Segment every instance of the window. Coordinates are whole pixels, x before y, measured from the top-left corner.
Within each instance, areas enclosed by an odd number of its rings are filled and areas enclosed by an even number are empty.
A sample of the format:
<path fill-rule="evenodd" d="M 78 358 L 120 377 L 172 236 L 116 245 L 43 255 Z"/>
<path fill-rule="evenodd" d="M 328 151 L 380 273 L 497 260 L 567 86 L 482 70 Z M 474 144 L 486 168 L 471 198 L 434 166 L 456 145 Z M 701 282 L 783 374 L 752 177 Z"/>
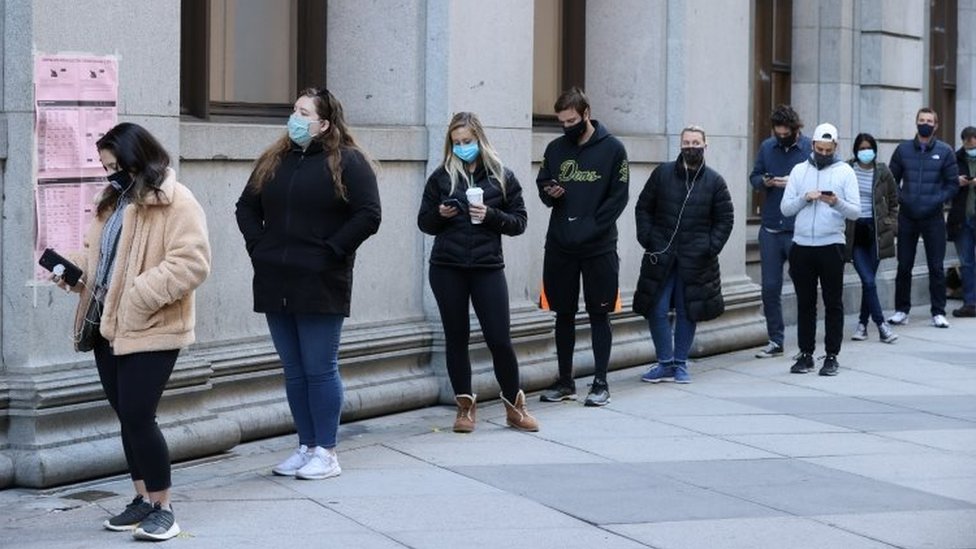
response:
<path fill-rule="evenodd" d="M 256 116 L 283 116 L 290 112 L 295 97 L 300 89 L 325 84 L 325 39 L 326 11 L 325 0 L 287 0 L 280 2 L 267 2 L 263 0 L 182 0 L 181 69 L 181 112 L 206 120 L 215 115 Z"/>
<path fill-rule="evenodd" d="M 930 105 L 939 115 L 939 137 L 950 145 L 958 139 L 956 128 L 956 80 L 958 29 L 958 0 L 932 0 L 930 4 L 930 64 L 929 83 Z"/>
<path fill-rule="evenodd" d="M 757 0 L 754 41 L 755 65 L 753 99 L 753 136 L 754 150 L 758 150 L 759 144 L 771 135 L 770 114 L 777 105 L 791 103 L 791 93 L 792 0 Z M 751 192 L 749 208 L 749 217 L 758 221 L 764 195 L 760 190 Z"/>
<path fill-rule="evenodd" d="M 564 90 L 574 86 L 584 87 L 585 83 L 585 0 L 534 0 L 533 101 L 533 116 L 536 122 L 553 122 L 556 118 L 551 108 L 559 94 Z"/>

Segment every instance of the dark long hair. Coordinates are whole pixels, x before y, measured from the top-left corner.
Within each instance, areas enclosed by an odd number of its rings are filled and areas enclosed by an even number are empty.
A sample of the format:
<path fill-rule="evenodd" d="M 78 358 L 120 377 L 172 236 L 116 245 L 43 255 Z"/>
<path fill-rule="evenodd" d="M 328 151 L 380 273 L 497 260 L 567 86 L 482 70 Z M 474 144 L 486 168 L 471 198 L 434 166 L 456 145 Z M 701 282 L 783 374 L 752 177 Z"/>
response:
<path fill-rule="evenodd" d="M 166 171 L 170 164 L 170 156 L 155 137 L 142 126 L 132 123 L 120 123 L 112 128 L 96 142 L 97 150 L 111 152 L 116 158 L 119 170 L 130 173 L 134 181 L 130 194 L 133 203 L 139 205 L 144 204 L 149 193 L 159 194 L 159 188 L 166 176 Z M 117 203 L 120 191 L 111 186 L 107 186 L 97 205 L 97 215 L 101 216 L 112 209 Z"/>
<path fill-rule="evenodd" d="M 300 93 L 299 97 L 306 96 L 312 98 L 318 118 L 329 121 L 329 128 L 322 134 L 313 137 L 313 140 L 320 141 L 327 156 L 327 165 L 331 173 L 336 195 L 344 201 L 347 196 L 346 185 L 342 175 L 341 154 L 343 150 L 354 150 L 363 156 L 375 170 L 375 164 L 360 146 L 350 132 L 345 120 L 342 105 L 328 89 L 323 88 L 308 88 Z M 292 142 L 286 133 L 261 154 L 256 163 L 250 183 L 255 193 L 259 193 L 265 184 L 273 178 L 284 156 L 292 148 Z"/>
<path fill-rule="evenodd" d="M 855 159 L 857 157 L 857 153 L 862 143 L 866 141 L 870 144 L 872 150 L 877 154 L 878 147 L 877 143 L 874 137 L 869 133 L 859 133 L 854 140 L 852 149 L 854 154 Z"/>

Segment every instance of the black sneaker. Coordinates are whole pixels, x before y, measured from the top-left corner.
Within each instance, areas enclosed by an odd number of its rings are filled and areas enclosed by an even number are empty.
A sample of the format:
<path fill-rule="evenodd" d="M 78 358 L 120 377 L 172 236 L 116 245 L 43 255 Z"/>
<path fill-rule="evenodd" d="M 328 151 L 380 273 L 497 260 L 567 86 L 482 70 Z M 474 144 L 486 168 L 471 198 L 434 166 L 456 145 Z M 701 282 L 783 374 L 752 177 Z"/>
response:
<path fill-rule="evenodd" d="M 145 501 L 142 495 L 137 495 L 125 508 L 122 512 L 104 521 L 103 525 L 106 529 L 114 531 L 130 531 L 135 529 L 143 519 L 144 519 L 153 511 L 153 507 L 149 502 Z"/>
<path fill-rule="evenodd" d="M 835 355 L 826 355 L 823 365 L 819 371 L 819 376 L 836 376 L 838 372 L 839 365 Z"/>
<path fill-rule="evenodd" d="M 607 382 L 603 380 L 596 380 L 591 384 L 591 388 L 584 402 L 584 405 L 592 407 L 604 406 L 610 403 L 610 395 Z"/>
<path fill-rule="evenodd" d="M 804 374 L 813 371 L 814 367 L 814 362 L 812 354 L 802 352 L 796 357 L 796 361 L 791 368 L 789 372 L 796 374 Z"/>
<path fill-rule="evenodd" d="M 174 514 L 171 509 L 164 509 L 158 501 L 153 506 L 152 512 L 138 525 L 133 534 L 135 539 L 154 541 L 163 541 L 173 538 L 181 532 L 180 528 L 176 522 Z"/>
<path fill-rule="evenodd" d="M 559 402 L 565 400 L 577 400 L 575 382 L 571 381 L 567 383 L 560 380 L 558 380 L 548 388 L 544 390 L 540 396 L 540 400 L 544 402 Z"/>

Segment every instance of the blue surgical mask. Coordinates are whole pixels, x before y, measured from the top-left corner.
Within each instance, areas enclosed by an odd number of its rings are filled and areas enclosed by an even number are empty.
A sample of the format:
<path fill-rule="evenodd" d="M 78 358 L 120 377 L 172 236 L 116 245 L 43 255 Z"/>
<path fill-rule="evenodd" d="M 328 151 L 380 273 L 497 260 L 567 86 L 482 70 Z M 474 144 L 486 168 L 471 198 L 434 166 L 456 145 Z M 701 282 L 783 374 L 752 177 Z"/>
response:
<path fill-rule="evenodd" d="M 290 139 L 303 148 L 307 147 L 312 142 L 312 137 L 309 131 L 309 126 L 311 121 L 305 119 L 294 113 L 289 116 L 287 127 Z"/>
<path fill-rule="evenodd" d="M 452 150 L 453 154 L 466 163 L 471 163 L 478 157 L 480 150 L 477 142 L 472 142 L 467 144 L 454 144 Z"/>
<path fill-rule="evenodd" d="M 862 149 L 857 151 L 857 157 L 859 161 L 863 164 L 869 164 L 873 162 L 876 158 L 876 154 L 874 150 L 870 149 Z"/>
<path fill-rule="evenodd" d="M 965 149 L 967 155 L 971 158 L 976 158 L 976 148 L 972 148 L 974 149 Z"/>

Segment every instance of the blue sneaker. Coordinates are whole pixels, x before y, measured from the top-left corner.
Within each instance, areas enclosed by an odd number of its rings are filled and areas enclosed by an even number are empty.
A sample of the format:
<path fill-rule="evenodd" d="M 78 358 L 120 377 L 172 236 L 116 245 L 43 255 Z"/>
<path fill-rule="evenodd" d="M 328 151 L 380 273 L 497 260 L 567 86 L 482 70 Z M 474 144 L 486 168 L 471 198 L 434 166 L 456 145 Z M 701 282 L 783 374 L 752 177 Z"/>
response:
<path fill-rule="evenodd" d="M 673 378 L 675 383 L 684 384 L 691 383 L 690 375 L 688 372 L 686 363 L 682 363 L 676 362 L 673 368 Z"/>
<path fill-rule="evenodd" d="M 641 381 L 651 383 L 658 383 L 664 381 L 675 381 L 675 368 L 672 363 L 668 363 L 659 363 L 650 368 L 646 373 L 641 376 Z"/>

